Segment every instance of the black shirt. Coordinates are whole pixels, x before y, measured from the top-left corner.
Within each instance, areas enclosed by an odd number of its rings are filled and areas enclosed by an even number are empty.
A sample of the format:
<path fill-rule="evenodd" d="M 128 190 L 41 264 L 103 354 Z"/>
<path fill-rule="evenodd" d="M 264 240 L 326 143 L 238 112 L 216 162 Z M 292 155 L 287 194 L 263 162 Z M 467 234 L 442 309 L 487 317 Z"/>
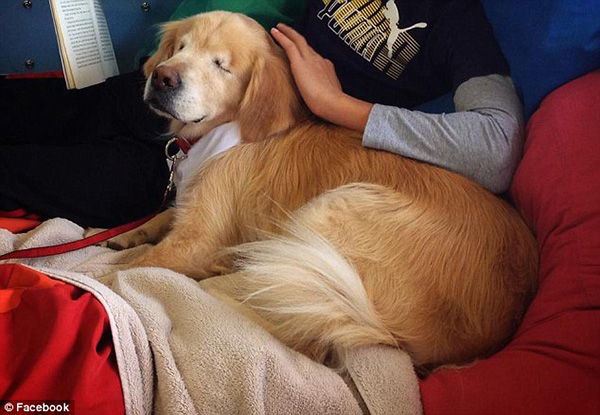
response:
<path fill-rule="evenodd" d="M 369 102 L 410 108 L 454 90 L 463 82 L 473 77 L 494 74 L 508 74 L 509 68 L 494 37 L 492 29 L 479 2 L 473 0 L 310 0 L 305 13 L 296 26 L 316 51 L 333 62 L 344 91 L 350 95 Z"/>

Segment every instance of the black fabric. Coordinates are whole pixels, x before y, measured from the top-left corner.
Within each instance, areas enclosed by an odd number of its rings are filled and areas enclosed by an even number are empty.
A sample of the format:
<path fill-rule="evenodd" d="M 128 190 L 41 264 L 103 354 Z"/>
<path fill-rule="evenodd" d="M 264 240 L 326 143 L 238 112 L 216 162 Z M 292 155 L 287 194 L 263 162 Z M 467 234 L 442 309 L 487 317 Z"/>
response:
<path fill-rule="evenodd" d="M 352 96 L 374 103 L 410 108 L 438 97 L 457 88 L 461 83 L 473 77 L 494 74 L 508 74 L 509 68 L 495 39 L 482 7 L 477 0 L 342 0 L 325 2 L 321 0 L 310 0 L 307 11 L 295 26 L 306 37 L 309 44 L 318 52 L 333 62 L 344 91 Z M 403 32 L 415 24 L 427 27 L 416 27 Z M 398 29 L 394 35 L 392 29 L 395 25 Z M 390 59 L 388 45 L 392 48 Z"/>
<path fill-rule="evenodd" d="M 83 226 L 110 227 L 134 220 L 150 213 L 159 207 L 168 178 L 168 171 L 163 152 L 164 142 L 159 136 L 167 130 L 167 122 L 149 110 L 142 100 L 143 76 L 139 73 L 129 73 L 112 78 L 101 84 L 81 90 L 66 90 L 63 79 L 34 79 L 20 80 L 0 79 L 0 210 L 23 208 L 47 217 L 65 217 Z"/>

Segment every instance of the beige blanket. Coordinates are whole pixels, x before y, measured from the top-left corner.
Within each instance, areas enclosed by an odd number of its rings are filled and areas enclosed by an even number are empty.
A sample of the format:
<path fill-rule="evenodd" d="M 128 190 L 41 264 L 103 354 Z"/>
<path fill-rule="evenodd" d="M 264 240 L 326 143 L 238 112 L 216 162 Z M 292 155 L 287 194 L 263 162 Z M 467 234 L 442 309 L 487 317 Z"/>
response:
<path fill-rule="evenodd" d="M 110 319 L 127 414 L 363 414 L 421 414 L 418 384 L 409 358 L 403 352 L 385 347 L 372 347 L 354 350 L 348 356 L 349 373 L 343 376 L 286 347 L 257 325 L 209 294 L 195 281 L 166 269 L 146 268 L 119 271 L 120 267 L 145 250 L 146 246 L 119 252 L 100 247 L 91 247 L 55 257 L 19 261 L 93 293 L 105 307 Z M 0 254 L 16 249 L 68 242 L 82 237 L 83 229 L 66 220 L 52 219 L 27 234 L 14 235 L 0 229 Z"/>

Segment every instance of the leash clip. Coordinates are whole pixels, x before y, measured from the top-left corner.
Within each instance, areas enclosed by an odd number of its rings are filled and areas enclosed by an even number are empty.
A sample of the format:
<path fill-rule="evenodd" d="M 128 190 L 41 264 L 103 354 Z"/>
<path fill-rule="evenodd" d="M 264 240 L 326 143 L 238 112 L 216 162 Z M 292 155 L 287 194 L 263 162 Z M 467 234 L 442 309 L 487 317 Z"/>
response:
<path fill-rule="evenodd" d="M 168 160 L 174 163 L 182 160 L 186 158 L 188 152 L 191 147 L 190 142 L 186 139 L 182 137 L 175 136 L 169 140 L 165 146 L 165 155 Z M 179 150 L 173 156 L 169 152 L 171 145 L 176 144 Z"/>
<path fill-rule="evenodd" d="M 190 141 L 182 137 L 175 136 L 169 140 L 165 146 L 165 155 L 168 161 L 171 161 L 168 183 L 163 196 L 163 206 L 166 204 L 174 189 L 175 185 L 174 179 L 176 166 L 178 162 L 187 158 L 187 154 L 191 147 Z M 170 154 L 170 148 L 174 143 L 178 146 L 178 151 L 173 155 Z"/>

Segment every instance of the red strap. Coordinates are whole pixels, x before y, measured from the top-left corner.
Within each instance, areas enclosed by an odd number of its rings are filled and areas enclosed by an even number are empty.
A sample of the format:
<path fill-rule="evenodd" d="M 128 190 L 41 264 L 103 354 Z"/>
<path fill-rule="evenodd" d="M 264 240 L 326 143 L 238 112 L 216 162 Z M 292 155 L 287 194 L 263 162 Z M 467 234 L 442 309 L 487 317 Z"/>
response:
<path fill-rule="evenodd" d="M 157 214 L 151 214 L 141 219 L 116 227 L 107 230 L 83 239 L 67 243 L 56 245 L 18 250 L 5 254 L 0 256 L 0 260 L 33 258 L 57 255 L 73 251 L 93 245 L 102 242 L 138 227 L 152 219 Z"/>
<path fill-rule="evenodd" d="M 183 153 L 187 155 L 192 146 L 188 140 L 182 137 L 177 137 L 177 139 L 176 143 Z"/>
<path fill-rule="evenodd" d="M 26 73 L 10 74 L 6 75 L 5 79 L 10 80 L 18 79 L 22 79 L 55 78 L 63 78 L 64 76 L 63 71 L 47 71 L 49 72 L 31 73 Z"/>

